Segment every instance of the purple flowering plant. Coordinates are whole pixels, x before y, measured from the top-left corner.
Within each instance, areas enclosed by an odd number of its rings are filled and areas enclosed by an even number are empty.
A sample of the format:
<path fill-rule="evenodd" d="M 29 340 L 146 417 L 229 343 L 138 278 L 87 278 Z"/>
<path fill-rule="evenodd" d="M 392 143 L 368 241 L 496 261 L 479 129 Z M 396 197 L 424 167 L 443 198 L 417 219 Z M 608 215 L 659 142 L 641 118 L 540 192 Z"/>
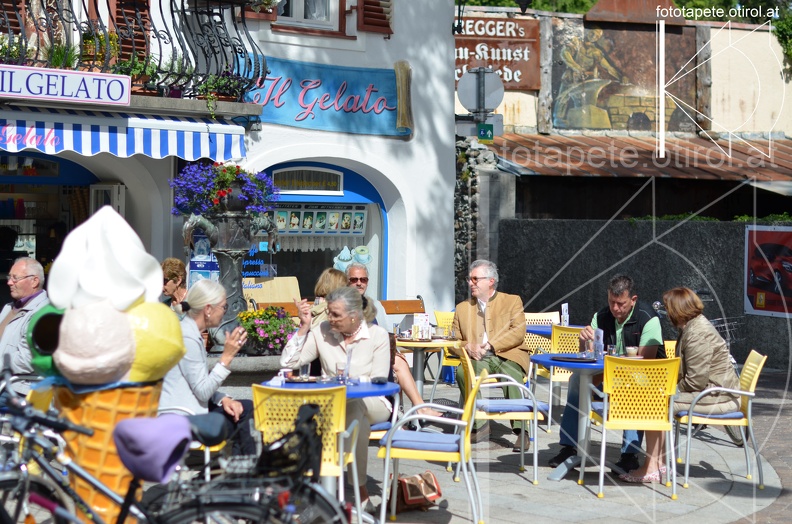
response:
<path fill-rule="evenodd" d="M 209 161 L 201 160 L 187 163 L 183 169 L 168 183 L 174 191 L 174 206 L 171 213 L 177 215 L 181 214 L 188 215 L 193 214 L 202 215 L 226 211 L 229 200 L 235 198 L 244 203 L 246 211 L 250 213 L 263 213 L 271 209 L 279 194 L 271 176 L 263 171 L 252 173 L 233 163 L 213 163 Z M 237 185 L 236 190 L 232 185 Z"/>
<path fill-rule="evenodd" d="M 259 355 L 280 355 L 287 342 L 295 333 L 297 326 L 284 309 L 272 306 L 264 309 L 240 312 L 237 317 L 240 324 L 247 331 L 248 337 L 247 352 Z"/>

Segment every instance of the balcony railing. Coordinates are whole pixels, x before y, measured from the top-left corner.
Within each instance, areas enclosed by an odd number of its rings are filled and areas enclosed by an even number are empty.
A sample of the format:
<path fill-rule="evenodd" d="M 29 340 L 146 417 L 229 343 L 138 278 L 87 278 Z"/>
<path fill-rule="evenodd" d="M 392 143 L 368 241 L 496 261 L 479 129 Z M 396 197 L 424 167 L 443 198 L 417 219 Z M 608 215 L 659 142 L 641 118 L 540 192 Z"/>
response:
<path fill-rule="evenodd" d="M 190 98 L 220 96 L 238 102 L 266 72 L 266 60 L 247 27 L 244 8 L 256 4 L 252 0 L 0 0 L 0 63 L 50 68 L 81 70 L 129 75 L 132 79 L 133 90 L 143 93 Z"/>

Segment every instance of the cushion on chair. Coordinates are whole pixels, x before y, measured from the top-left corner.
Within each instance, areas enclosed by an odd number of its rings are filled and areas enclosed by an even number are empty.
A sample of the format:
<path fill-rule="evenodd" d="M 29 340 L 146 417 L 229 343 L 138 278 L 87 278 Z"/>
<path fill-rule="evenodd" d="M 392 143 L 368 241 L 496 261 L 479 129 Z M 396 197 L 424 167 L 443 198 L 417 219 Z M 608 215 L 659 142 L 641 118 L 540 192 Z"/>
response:
<path fill-rule="evenodd" d="M 698 417 L 714 419 L 731 420 L 738 420 L 744 418 L 743 412 L 738 411 L 721 414 L 704 414 L 695 412 L 692 414 L 694 417 Z M 674 416 L 677 418 L 688 416 L 689 412 L 687 411 L 680 411 Z"/>
<path fill-rule="evenodd" d="M 385 431 L 389 430 L 392 426 L 392 424 L 390 421 L 386 421 L 380 423 L 372 424 L 370 428 L 371 432 L 378 431 Z"/>
<path fill-rule="evenodd" d="M 417 431 L 397 430 L 392 440 L 392 448 L 398 448 L 428 451 L 458 452 L 460 448 L 460 435 Z M 387 437 L 383 437 L 380 441 L 380 446 L 385 446 L 387 441 Z"/>
<path fill-rule="evenodd" d="M 476 408 L 487 413 L 506 413 L 517 412 L 534 411 L 534 402 L 527 399 L 484 399 L 476 402 Z M 548 403 L 536 401 L 539 412 L 546 413 L 549 408 Z"/>
<path fill-rule="evenodd" d="M 601 417 L 602 418 L 604 414 L 604 403 L 602 402 L 592 402 L 591 405 L 591 411 L 595 413 Z"/>

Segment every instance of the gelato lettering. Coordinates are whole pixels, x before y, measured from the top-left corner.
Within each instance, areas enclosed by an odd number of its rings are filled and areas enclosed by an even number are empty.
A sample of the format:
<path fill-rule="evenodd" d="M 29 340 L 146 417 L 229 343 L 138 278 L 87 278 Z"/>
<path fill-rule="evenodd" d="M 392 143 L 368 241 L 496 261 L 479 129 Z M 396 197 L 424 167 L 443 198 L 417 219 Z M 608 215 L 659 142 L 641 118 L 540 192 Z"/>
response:
<path fill-rule="evenodd" d="M 40 99 L 114 105 L 128 105 L 130 100 L 130 76 L 80 71 L 49 71 L 31 67 L 0 64 L 0 95 L 13 98 Z"/>

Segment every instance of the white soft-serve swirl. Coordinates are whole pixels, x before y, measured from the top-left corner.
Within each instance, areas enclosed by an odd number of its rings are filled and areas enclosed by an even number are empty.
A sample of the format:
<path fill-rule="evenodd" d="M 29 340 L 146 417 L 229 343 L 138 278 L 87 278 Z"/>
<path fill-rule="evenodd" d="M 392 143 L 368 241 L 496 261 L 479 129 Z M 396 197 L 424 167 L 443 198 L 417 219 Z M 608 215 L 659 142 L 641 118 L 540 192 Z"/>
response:
<path fill-rule="evenodd" d="M 139 237 L 124 219 L 109 206 L 105 206 L 68 235 L 57 258 L 53 263 L 49 273 L 48 292 L 51 303 L 59 308 L 77 308 L 107 299 L 117 311 L 125 311 L 140 300 L 151 302 L 157 301 L 162 289 L 162 270 L 157 260 L 146 251 Z"/>
<path fill-rule="evenodd" d="M 157 260 L 146 252 L 138 236 L 122 217 L 109 207 L 104 207 L 69 234 L 50 270 L 48 292 L 52 305 L 65 310 L 59 329 L 59 343 L 53 359 L 60 373 L 73 384 L 98 385 L 119 382 L 128 377 L 136 355 L 136 341 L 127 310 L 143 302 L 156 302 L 162 288 L 162 270 Z"/>

